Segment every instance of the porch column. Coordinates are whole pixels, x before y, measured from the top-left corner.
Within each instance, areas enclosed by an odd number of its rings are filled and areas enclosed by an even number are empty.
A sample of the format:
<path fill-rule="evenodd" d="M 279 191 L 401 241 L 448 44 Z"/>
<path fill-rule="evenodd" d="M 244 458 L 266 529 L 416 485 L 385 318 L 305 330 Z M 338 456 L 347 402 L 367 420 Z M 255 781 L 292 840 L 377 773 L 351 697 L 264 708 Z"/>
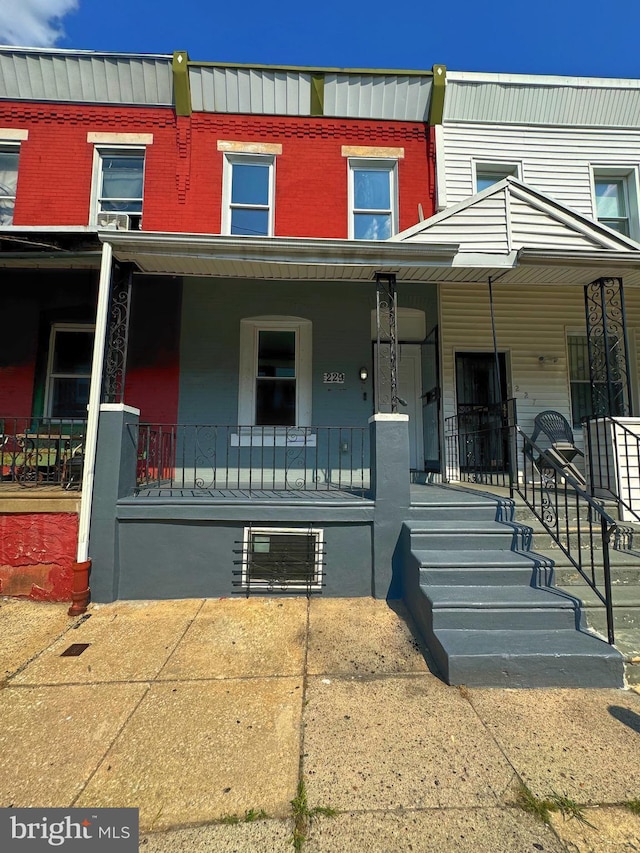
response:
<path fill-rule="evenodd" d="M 137 444 L 138 436 L 139 410 L 120 403 L 100 405 L 98 436 L 95 467 L 93 502 L 89 543 L 89 554 L 92 562 L 91 583 L 92 600 L 101 602 L 112 601 L 117 598 L 119 565 L 118 551 L 117 506 L 118 499 L 133 494 L 136 487 Z"/>
<path fill-rule="evenodd" d="M 397 598 L 401 596 L 401 587 L 394 580 L 393 563 L 402 524 L 407 518 L 407 512 L 410 505 L 410 468 L 408 415 L 379 413 L 369 418 L 371 454 L 371 483 L 375 506 L 373 538 L 373 567 L 372 592 L 375 598 Z"/>

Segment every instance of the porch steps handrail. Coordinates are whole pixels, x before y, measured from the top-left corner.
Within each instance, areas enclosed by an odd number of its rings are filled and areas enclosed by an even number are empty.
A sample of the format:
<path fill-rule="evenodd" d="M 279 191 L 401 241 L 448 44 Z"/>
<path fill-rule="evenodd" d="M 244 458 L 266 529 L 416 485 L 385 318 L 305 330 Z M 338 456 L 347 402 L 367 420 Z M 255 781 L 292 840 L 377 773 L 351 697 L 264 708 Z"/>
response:
<path fill-rule="evenodd" d="M 581 485 L 518 426 L 514 424 L 515 438 L 515 457 L 511 472 L 511 498 L 516 492 L 531 511 L 606 609 L 607 632 L 608 643 L 614 644 L 614 626 L 609 545 L 618 528 L 618 524 Z M 594 544 L 599 540 L 602 544 L 602 584 L 596 577 L 596 564 L 594 558 Z M 587 508 L 586 521 L 582 520 L 580 510 Z M 588 548 L 583 548 L 583 536 L 586 541 Z M 521 451 L 521 466 L 517 458 Z M 572 547 L 572 537 L 576 544 Z"/>

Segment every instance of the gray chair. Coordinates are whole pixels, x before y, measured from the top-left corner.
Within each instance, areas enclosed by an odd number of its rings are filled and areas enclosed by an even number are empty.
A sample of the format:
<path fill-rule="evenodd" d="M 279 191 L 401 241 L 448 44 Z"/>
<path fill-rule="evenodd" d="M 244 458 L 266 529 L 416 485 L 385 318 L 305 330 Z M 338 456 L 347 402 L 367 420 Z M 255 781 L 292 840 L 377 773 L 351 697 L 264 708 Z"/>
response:
<path fill-rule="evenodd" d="M 549 447 L 542 449 L 560 469 L 575 479 L 581 487 L 585 488 L 586 482 L 583 474 L 573 461 L 577 457 L 584 457 L 584 453 L 576 446 L 571 426 L 565 417 L 557 411 L 551 410 L 545 410 L 537 415 L 534 421 L 534 430 L 531 439 L 534 443 L 540 434 L 544 435 L 549 441 Z M 539 458 L 536 463 L 540 471 L 544 461 Z M 546 477 L 549 469 L 544 472 Z"/>

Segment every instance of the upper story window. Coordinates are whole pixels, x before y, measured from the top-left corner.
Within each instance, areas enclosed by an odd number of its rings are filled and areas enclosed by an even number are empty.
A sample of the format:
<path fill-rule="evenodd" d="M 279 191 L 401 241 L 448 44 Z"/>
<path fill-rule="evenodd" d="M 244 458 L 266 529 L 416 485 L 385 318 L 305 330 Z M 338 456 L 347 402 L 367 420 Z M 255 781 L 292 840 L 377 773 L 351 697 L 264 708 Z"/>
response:
<path fill-rule="evenodd" d="M 139 230 L 142 216 L 145 150 L 99 150 L 99 180 L 96 208 L 98 222 L 100 226 L 100 214 L 119 213 L 128 215 L 130 229 Z"/>
<path fill-rule="evenodd" d="M 637 238 L 640 233 L 638 218 L 638 206 L 637 173 L 635 168 L 619 169 L 613 167 L 593 168 L 593 189 L 595 216 L 599 222 L 626 236 Z"/>
<path fill-rule="evenodd" d="M 18 173 L 19 147 L 15 145 L 0 145 L 0 226 L 13 225 L 13 219 L 16 195 Z"/>
<path fill-rule="evenodd" d="M 475 162 L 474 166 L 475 172 L 475 192 L 479 192 L 500 181 L 509 176 L 519 178 L 520 176 L 520 169 L 518 163 L 498 162 L 486 161 L 488 162 Z"/>
<path fill-rule="evenodd" d="M 226 153 L 225 158 L 223 184 L 223 215 L 222 232 L 231 235 L 258 236 L 273 236 L 274 213 L 275 157 L 269 154 Z"/>
<path fill-rule="evenodd" d="M 145 161 L 146 146 L 153 143 L 153 134 L 119 133 L 105 133 L 89 132 L 87 136 L 87 141 L 94 144 L 94 168 L 91 213 L 91 224 L 104 228 L 110 227 L 137 230 L 141 228 L 143 205 Z"/>
<path fill-rule="evenodd" d="M 349 158 L 349 237 L 353 239 L 374 240 L 386 240 L 397 232 L 397 164 L 395 160 L 357 159 Z"/>

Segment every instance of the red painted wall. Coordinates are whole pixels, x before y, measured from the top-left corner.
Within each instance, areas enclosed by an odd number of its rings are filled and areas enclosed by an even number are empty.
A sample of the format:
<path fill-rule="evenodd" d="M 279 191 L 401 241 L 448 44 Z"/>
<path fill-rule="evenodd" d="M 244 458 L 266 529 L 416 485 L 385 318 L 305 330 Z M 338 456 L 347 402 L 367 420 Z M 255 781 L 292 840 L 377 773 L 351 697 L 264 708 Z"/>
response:
<path fill-rule="evenodd" d="M 74 513 L 13 513 L 0 515 L 0 594 L 27 597 L 38 600 L 59 601 L 71 600 L 72 580 L 72 565 L 75 560 L 78 534 L 78 516 Z"/>
<path fill-rule="evenodd" d="M 87 132 L 153 133 L 154 140 L 146 149 L 143 230 L 220 234 L 223 154 L 217 150 L 217 139 L 280 143 L 283 151 L 276 159 L 276 197 L 275 230 L 278 236 L 347 237 L 347 163 L 341 152 L 342 145 L 355 145 L 404 148 L 405 156 L 398 163 L 399 199 L 399 222 L 401 230 L 417 222 L 419 202 L 426 217 L 433 212 L 433 176 L 430 172 L 431 148 L 428 128 L 422 123 L 298 117 L 198 114 L 180 118 L 170 108 L 11 103 L 0 103 L 0 126 L 27 129 L 30 137 L 21 143 L 18 186 L 14 220 L 15 225 L 88 225 L 94 144 L 87 142 Z"/>

